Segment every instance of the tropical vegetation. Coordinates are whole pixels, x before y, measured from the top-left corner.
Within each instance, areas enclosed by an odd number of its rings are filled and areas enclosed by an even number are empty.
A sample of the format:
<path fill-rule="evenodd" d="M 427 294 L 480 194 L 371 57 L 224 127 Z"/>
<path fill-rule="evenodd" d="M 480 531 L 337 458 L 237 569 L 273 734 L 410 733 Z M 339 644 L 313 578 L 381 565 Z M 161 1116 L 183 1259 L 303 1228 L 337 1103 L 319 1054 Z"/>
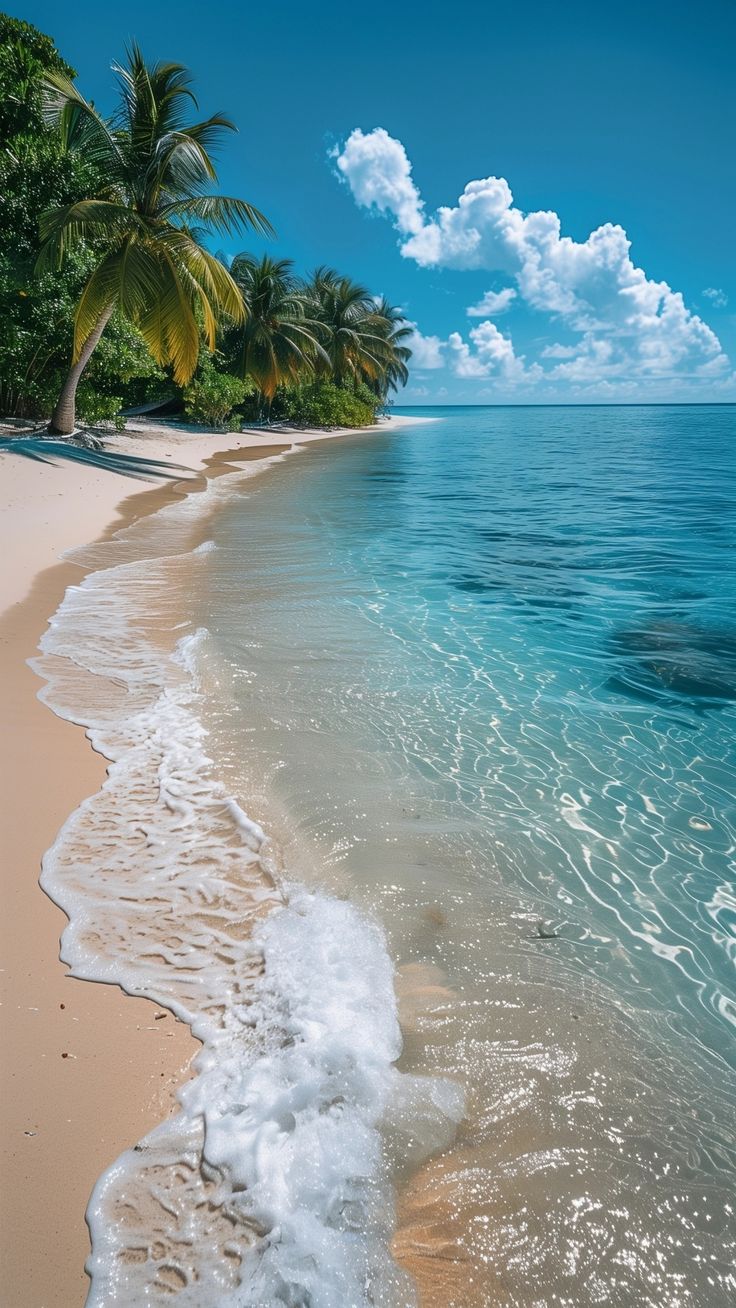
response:
<path fill-rule="evenodd" d="M 120 412 L 167 399 L 192 421 L 218 426 L 278 418 L 306 425 L 366 425 L 407 378 L 411 331 L 400 310 L 342 273 L 323 266 L 310 276 L 300 276 L 288 258 L 245 250 L 231 258 L 214 251 L 217 244 L 251 231 L 262 242 L 276 237 L 266 216 L 249 201 L 218 194 L 215 154 L 235 125 L 221 113 L 200 117 L 188 69 L 173 62 L 148 63 L 135 44 L 114 69 L 118 87 L 118 109 L 108 119 L 75 87 L 75 75 L 49 38 L 24 21 L 0 15 L 0 413 L 48 420 L 51 434 L 69 435 L 78 423 L 124 422 Z"/>

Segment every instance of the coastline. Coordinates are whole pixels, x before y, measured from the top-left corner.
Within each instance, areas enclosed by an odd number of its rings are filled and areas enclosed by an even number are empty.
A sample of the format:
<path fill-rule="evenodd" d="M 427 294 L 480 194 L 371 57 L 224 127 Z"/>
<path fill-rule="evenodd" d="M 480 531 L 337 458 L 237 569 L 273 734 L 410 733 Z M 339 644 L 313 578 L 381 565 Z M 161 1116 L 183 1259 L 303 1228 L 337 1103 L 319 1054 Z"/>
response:
<path fill-rule="evenodd" d="M 85 575 L 77 564 L 58 562 L 58 554 L 114 532 L 177 499 L 204 489 L 209 478 L 236 470 L 239 462 L 320 440 L 381 431 L 381 426 L 354 431 L 289 431 L 201 434 L 137 422 L 130 433 L 111 438 L 109 446 L 189 465 L 195 476 L 142 490 L 105 471 L 73 463 L 51 467 L 11 455 L 3 464 L 3 513 L 6 558 L 15 556 L 0 593 L 0 650 L 6 731 L 3 773 L 6 933 L 2 982 L 4 1016 L 6 1133 L 3 1148 L 3 1197 L 4 1287 L 8 1308 L 67 1308 L 84 1301 L 88 1283 L 83 1269 L 89 1243 L 82 1216 L 93 1184 L 106 1165 L 174 1108 L 174 1093 L 197 1046 L 186 1028 L 145 1001 L 129 998 L 115 986 L 70 984 L 57 955 L 64 916 L 38 887 L 37 866 L 63 821 L 84 797 L 97 791 L 105 775 L 105 761 L 93 751 L 82 731 L 50 712 L 37 698 L 41 682 L 26 663 L 68 586 Z M 25 1257 L 23 1235 L 42 1226 L 45 1258 L 32 1263 Z M 390 429 L 425 419 L 394 417 Z"/>

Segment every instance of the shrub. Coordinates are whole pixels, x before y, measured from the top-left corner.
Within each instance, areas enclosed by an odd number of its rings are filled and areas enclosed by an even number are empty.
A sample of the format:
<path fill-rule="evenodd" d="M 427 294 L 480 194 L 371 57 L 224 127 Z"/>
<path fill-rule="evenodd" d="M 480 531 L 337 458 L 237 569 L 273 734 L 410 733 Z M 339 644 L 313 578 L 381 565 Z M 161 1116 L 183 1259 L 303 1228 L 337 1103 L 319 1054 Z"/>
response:
<path fill-rule="evenodd" d="M 242 404 L 253 391 L 252 384 L 228 373 L 219 371 L 209 356 L 204 356 L 201 361 L 194 378 L 184 389 L 183 394 L 186 417 L 196 423 L 224 428 L 236 407 Z"/>
<path fill-rule="evenodd" d="M 125 419 L 120 412 L 123 401 L 121 395 L 102 394 L 95 390 L 93 384 L 86 384 L 83 379 L 79 385 L 77 393 L 77 408 L 78 418 L 82 423 L 94 426 L 110 422 L 120 431 L 125 427 Z"/>
<path fill-rule="evenodd" d="M 286 392 L 283 398 L 283 411 L 285 417 L 303 426 L 338 427 L 357 428 L 374 424 L 378 401 L 366 387 L 361 387 L 356 391 L 345 389 L 329 381 L 317 381 L 296 387 Z"/>

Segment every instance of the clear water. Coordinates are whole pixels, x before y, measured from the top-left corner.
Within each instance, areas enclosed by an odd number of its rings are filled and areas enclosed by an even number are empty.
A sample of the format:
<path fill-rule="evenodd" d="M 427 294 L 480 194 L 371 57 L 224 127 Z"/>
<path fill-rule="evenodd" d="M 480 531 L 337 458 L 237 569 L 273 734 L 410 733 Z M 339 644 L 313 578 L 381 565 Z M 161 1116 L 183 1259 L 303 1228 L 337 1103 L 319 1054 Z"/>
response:
<path fill-rule="evenodd" d="M 413 1274 L 426 1304 L 727 1305 L 734 1298 L 734 1025 L 736 626 L 736 411 L 727 407 L 422 410 L 433 422 L 313 448 L 224 501 L 208 530 L 217 547 L 204 557 L 194 616 L 211 634 L 202 665 L 214 754 L 230 788 L 279 840 L 288 873 L 354 900 L 382 920 L 397 969 L 406 1071 L 450 1075 L 466 1088 L 468 1113 L 451 1147 L 401 1176 L 395 1255 Z"/>
<path fill-rule="evenodd" d="M 176 1303 L 182 1308 L 332 1308 L 373 1304 L 415 1308 L 414 1280 L 390 1254 L 396 1224 L 396 1180 L 448 1146 L 464 1113 L 464 1094 L 455 1077 L 424 1076 L 396 1066 L 402 1050 L 393 967 L 383 931 L 356 906 L 281 876 L 273 843 L 223 786 L 201 717 L 204 684 L 219 665 L 207 630 L 193 627 L 193 612 L 213 546 L 205 529 L 223 501 L 243 491 L 254 470 L 264 469 L 263 450 L 258 460 L 185 495 L 72 556 L 88 575 L 68 589 L 44 636 L 34 666 L 45 682 L 41 697 L 61 716 L 85 727 L 94 748 L 110 762 L 105 783 L 70 815 L 43 861 L 42 886 L 67 915 L 61 956 L 75 977 L 111 984 L 165 1006 L 190 1027 L 202 1046 L 178 1095 L 179 1110 L 112 1162 L 94 1187 L 86 1212 L 91 1238 L 89 1308 Z M 222 703 L 225 684 L 211 687 L 213 704 Z"/>

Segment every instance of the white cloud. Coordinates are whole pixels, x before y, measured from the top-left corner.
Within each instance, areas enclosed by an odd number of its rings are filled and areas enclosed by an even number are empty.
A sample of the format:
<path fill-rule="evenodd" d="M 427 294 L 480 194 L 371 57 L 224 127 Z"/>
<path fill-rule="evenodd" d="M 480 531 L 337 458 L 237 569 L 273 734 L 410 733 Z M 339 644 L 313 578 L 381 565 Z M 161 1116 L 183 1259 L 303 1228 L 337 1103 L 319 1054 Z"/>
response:
<path fill-rule="evenodd" d="M 359 205 L 389 213 L 402 236 L 401 253 L 423 267 L 488 270 L 514 277 L 520 297 L 534 310 L 550 314 L 580 336 L 579 347 L 549 347 L 542 357 L 565 360 L 546 373 L 549 378 L 654 382 L 726 379 L 731 369 L 716 335 L 666 282 L 651 280 L 630 258 L 630 243 L 622 227 L 606 222 L 580 243 L 562 234 L 560 217 L 552 211 L 524 212 L 515 206 L 508 181 L 494 177 L 469 181 L 455 206 L 442 206 L 428 219 L 403 145 L 381 128 L 365 134 L 356 128 L 337 158 L 337 165 Z M 490 363 L 476 343 L 475 354 L 456 332 L 450 339 L 457 375 L 480 376 Z M 705 294 L 715 304 L 721 292 L 709 287 Z M 491 311 L 478 305 L 469 311 L 471 316 Z"/>
<path fill-rule="evenodd" d="M 440 369 L 446 364 L 443 355 L 443 343 L 438 336 L 424 336 L 416 324 L 412 323 L 413 333 L 407 344 L 412 351 L 411 366 L 414 371 L 426 371 Z"/>
<path fill-rule="evenodd" d="M 710 287 L 703 290 L 702 294 L 711 301 L 715 307 L 726 307 L 728 304 L 728 297 L 723 290 L 719 288 Z"/>
<path fill-rule="evenodd" d="M 559 343 L 554 343 L 544 348 L 541 352 L 541 358 L 555 358 L 562 359 L 575 357 L 578 353 L 578 346 L 566 345 Z"/>
<path fill-rule="evenodd" d="M 459 332 L 452 332 L 448 339 L 452 370 L 457 378 L 476 379 L 493 377 L 506 383 L 535 382 L 543 375 L 543 370 L 536 364 L 527 369 L 524 358 L 516 355 L 511 338 L 503 335 L 492 321 L 486 320 L 471 330 L 469 334 L 472 347 L 463 338 Z"/>
<path fill-rule="evenodd" d="M 392 137 L 381 127 L 365 135 L 358 128 L 352 132 L 341 152 L 334 152 L 338 169 L 348 182 L 358 204 L 369 208 L 375 205 L 380 212 L 391 212 L 395 217 L 397 227 L 404 233 L 420 232 L 424 226 L 423 204 L 411 178 L 411 167 L 403 145 Z"/>
<path fill-rule="evenodd" d="M 516 297 L 517 292 L 511 286 L 498 292 L 487 291 L 476 305 L 469 306 L 466 311 L 469 317 L 481 317 L 485 318 L 496 316 L 506 311 L 511 303 Z"/>
<path fill-rule="evenodd" d="M 452 332 L 448 340 L 448 344 L 452 353 L 452 369 L 456 377 L 467 379 L 473 379 L 486 378 L 490 373 L 490 367 L 480 359 L 477 355 L 473 355 L 469 346 L 463 339 L 459 332 Z"/>

